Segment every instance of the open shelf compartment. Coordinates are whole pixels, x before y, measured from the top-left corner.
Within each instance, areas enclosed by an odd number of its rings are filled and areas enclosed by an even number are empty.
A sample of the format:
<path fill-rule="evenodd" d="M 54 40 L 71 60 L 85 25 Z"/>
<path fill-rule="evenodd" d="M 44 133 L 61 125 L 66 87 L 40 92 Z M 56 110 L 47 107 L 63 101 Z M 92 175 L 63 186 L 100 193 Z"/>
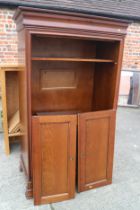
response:
<path fill-rule="evenodd" d="M 115 89 L 117 70 L 117 65 L 119 49 L 119 42 L 111 41 L 105 41 L 81 39 L 76 39 L 61 37 L 52 37 L 33 35 L 32 40 L 32 70 L 31 74 L 32 80 L 32 114 L 36 116 L 36 113 L 47 113 L 68 112 L 74 113 L 108 110 L 113 109 L 114 103 Z"/>

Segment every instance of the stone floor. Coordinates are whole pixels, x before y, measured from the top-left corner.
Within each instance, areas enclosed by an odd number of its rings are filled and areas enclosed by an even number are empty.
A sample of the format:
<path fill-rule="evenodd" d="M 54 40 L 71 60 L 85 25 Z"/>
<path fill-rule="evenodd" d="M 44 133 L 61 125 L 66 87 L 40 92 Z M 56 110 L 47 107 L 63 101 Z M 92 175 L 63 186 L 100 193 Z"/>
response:
<path fill-rule="evenodd" d="M 117 116 L 116 144 L 115 151 L 114 173 L 113 180 L 113 184 L 108 186 L 80 193 L 76 195 L 75 199 L 63 202 L 53 204 L 49 205 L 43 205 L 38 207 L 34 207 L 33 200 L 26 200 L 24 195 L 25 187 L 25 183 L 24 174 L 19 172 L 19 145 L 12 145 L 11 149 L 12 151 L 10 156 L 6 157 L 3 151 L 3 137 L 1 134 L 0 143 L 0 210 L 66 210 L 140 210 L 140 109 L 133 109 L 119 108 Z"/>

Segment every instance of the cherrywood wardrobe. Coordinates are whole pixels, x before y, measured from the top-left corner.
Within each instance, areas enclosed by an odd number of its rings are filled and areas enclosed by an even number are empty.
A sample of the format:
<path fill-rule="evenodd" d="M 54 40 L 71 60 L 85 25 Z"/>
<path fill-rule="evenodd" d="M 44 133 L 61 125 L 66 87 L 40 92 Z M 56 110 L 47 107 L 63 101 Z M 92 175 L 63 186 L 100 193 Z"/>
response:
<path fill-rule="evenodd" d="M 20 116 L 23 127 L 24 135 L 22 139 L 22 147 L 20 168 L 25 172 L 27 179 L 27 184 L 26 197 L 34 197 L 34 204 L 36 205 L 61 201 L 67 199 L 74 198 L 77 185 L 79 192 L 105 185 L 112 183 L 112 176 L 114 144 L 116 113 L 121 68 L 125 34 L 129 22 L 120 20 L 81 14 L 30 8 L 23 7 L 19 7 L 14 16 L 17 27 L 19 42 L 19 64 L 24 67 L 19 76 L 20 84 Z"/>

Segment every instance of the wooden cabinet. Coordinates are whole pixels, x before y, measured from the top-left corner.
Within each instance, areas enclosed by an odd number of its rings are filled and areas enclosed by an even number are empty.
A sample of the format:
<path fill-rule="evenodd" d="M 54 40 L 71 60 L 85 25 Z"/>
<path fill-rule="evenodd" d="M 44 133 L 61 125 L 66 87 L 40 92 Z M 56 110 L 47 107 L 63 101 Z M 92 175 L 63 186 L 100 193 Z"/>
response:
<path fill-rule="evenodd" d="M 113 155 L 114 147 L 114 140 L 115 118 L 115 111 L 102 111 L 100 112 L 91 112 L 89 113 L 79 114 L 78 119 L 78 190 L 79 192 L 108 184 L 110 184 L 112 180 Z"/>
<path fill-rule="evenodd" d="M 10 153 L 10 143 L 11 143 L 15 140 L 20 139 L 23 134 L 22 135 L 22 130 L 20 127 L 20 122 L 19 103 L 19 72 L 22 72 L 22 67 L 17 65 L 1 65 L 0 68 L 0 77 L 1 85 L 2 105 L 3 121 L 4 141 L 4 146 L 6 155 L 9 155 Z"/>
<path fill-rule="evenodd" d="M 76 133 L 77 119 L 76 115 L 62 115 L 64 116 L 59 115 L 55 116 L 53 115 L 51 116 L 36 116 L 32 118 L 32 131 L 33 135 L 32 138 L 32 144 L 33 166 L 34 164 L 33 170 L 33 174 L 34 194 L 35 204 L 48 203 L 65 200 L 66 199 L 73 198 L 75 194 L 75 180 L 76 146 Z"/>
<path fill-rule="evenodd" d="M 19 40 L 19 63 L 24 66 L 24 71 L 20 76 L 20 102 L 22 121 L 25 133 L 22 142 L 21 164 L 27 176 L 27 189 L 26 194 L 28 198 L 33 196 L 36 204 L 56 202 L 74 197 L 75 187 L 78 184 L 78 190 L 82 191 L 111 183 L 112 179 L 114 140 L 117 102 L 124 41 L 128 22 L 119 20 L 82 14 L 62 12 L 20 7 L 15 14 L 14 18 L 17 25 Z M 74 182 L 76 177 L 78 177 L 78 183 Z"/>

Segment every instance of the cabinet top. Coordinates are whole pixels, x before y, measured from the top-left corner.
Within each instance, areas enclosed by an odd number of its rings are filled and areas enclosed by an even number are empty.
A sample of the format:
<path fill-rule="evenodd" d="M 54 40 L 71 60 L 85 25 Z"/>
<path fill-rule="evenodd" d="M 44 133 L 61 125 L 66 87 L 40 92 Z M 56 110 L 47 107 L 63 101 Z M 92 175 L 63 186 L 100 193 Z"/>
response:
<path fill-rule="evenodd" d="M 29 30 L 33 30 L 33 29 L 39 32 L 39 30 L 44 29 L 51 32 L 52 31 L 57 33 L 58 32 L 63 31 L 64 35 L 66 34 L 64 33 L 71 35 L 84 36 L 86 35 L 90 37 L 95 36 L 102 36 L 106 38 L 116 37 L 121 38 L 126 34 L 126 30 L 130 22 L 125 20 L 116 19 L 98 16 L 91 15 L 87 15 L 80 13 L 69 12 L 40 9 L 28 7 L 18 7 L 18 8 L 15 13 L 13 18 L 15 21 L 17 25 L 17 30 L 19 31 L 24 28 L 28 28 Z"/>

